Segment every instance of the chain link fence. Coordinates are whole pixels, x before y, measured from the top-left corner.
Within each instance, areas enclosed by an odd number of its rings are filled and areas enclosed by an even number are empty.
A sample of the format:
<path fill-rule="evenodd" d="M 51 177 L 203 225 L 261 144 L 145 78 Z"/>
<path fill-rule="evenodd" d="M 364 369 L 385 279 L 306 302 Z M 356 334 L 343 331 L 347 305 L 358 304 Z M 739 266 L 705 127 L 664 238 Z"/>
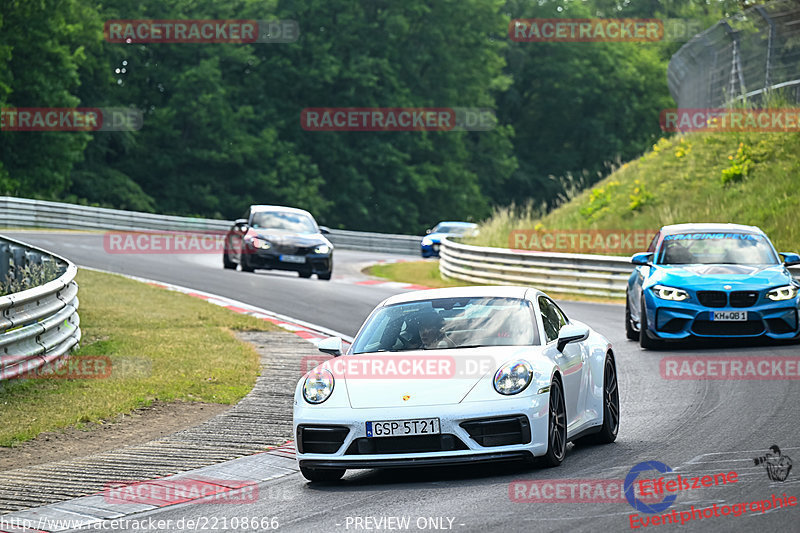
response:
<path fill-rule="evenodd" d="M 758 102 L 767 91 L 781 89 L 784 96 L 792 102 L 800 102 L 800 0 L 778 0 L 747 9 L 740 15 L 723 20 L 693 38 L 672 57 L 668 69 L 668 81 L 669 89 L 679 108 L 710 108 L 723 107 L 734 100 L 744 98 Z"/>

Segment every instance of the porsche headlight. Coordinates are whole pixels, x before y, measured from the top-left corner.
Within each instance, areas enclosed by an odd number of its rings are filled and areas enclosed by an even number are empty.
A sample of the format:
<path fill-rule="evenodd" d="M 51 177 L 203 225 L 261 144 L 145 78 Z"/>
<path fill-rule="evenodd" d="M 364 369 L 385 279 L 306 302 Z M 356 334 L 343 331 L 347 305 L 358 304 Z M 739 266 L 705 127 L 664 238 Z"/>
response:
<path fill-rule="evenodd" d="M 254 247 L 259 249 L 263 249 L 265 250 L 271 248 L 271 243 L 265 240 L 257 238 L 253 238 L 250 240 L 250 244 Z"/>
<path fill-rule="evenodd" d="M 789 285 L 780 287 L 770 290 L 767 294 L 767 298 L 773 301 L 783 301 L 792 299 L 796 297 L 798 293 L 798 288 L 793 285 Z"/>
<path fill-rule="evenodd" d="M 689 299 L 689 294 L 685 290 L 661 285 L 655 285 L 652 289 L 656 296 L 661 299 L 673 301 L 683 301 Z"/>
<path fill-rule="evenodd" d="M 323 245 L 316 246 L 314 249 L 314 253 L 321 254 L 325 254 L 329 253 L 331 249 L 330 246 L 329 246 L 325 244 L 321 244 Z"/>
<path fill-rule="evenodd" d="M 315 404 L 319 404 L 328 399 L 332 392 L 334 387 L 334 379 L 332 374 L 326 369 L 312 371 L 306 378 L 303 387 L 303 394 L 304 398 L 308 403 Z"/>
<path fill-rule="evenodd" d="M 533 372 L 530 364 L 525 361 L 519 360 L 502 366 L 496 373 L 494 379 L 494 387 L 497 392 L 504 395 L 514 395 L 524 390 L 531 381 Z"/>
<path fill-rule="evenodd" d="M 433 240 L 429 237 L 424 237 L 422 240 L 422 245 L 429 246 L 433 244 Z"/>

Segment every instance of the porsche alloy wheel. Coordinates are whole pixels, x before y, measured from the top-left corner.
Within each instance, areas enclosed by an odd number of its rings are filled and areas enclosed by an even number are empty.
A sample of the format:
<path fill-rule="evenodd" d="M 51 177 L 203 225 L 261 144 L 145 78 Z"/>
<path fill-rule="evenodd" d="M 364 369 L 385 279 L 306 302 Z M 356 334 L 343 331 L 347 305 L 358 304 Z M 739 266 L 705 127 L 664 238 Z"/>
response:
<path fill-rule="evenodd" d="M 566 413 L 563 393 L 559 379 L 554 379 L 551 384 L 549 396 L 548 433 L 548 450 L 544 457 L 545 464 L 549 466 L 559 466 L 565 458 L 567 438 L 566 423 Z"/>

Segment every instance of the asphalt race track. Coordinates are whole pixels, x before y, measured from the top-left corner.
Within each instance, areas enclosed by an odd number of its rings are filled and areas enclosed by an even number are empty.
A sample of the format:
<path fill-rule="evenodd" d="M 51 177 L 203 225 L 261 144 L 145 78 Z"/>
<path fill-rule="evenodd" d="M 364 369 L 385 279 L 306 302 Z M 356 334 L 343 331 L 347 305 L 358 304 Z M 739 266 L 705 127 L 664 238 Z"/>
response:
<path fill-rule="evenodd" d="M 630 531 L 630 516 L 635 510 L 626 502 L 572 501 L 566 483 L 558 493 L 551 485 L 549 490 L 558 503 L 530 503 L 513 501 L 516 480 L 623 480 L 631 468 L 643 461 L 661 461 L 685 477 L 737 471 L 738 483 L 683 491 L 667 512 L 771 499 L 772 495 L 800 496 L 800 466 L 796 466 L 785 481 L 770 481 L 763 466 L 755 466 L 752 458 L 764 455 L 772 444 L 779 445 L 783 453 L 800 461 L 800 408 L 798 402 L 800 387 L 797 380 L 666 380 L 660 376 L 659 361 L 668 356 L 740 355 L 749 356 L 797 356 L 800 346 L 757 345 L 746 347 L 710 345 L 656 352 L 644 351 L 624 337 L 623 306 L 560 301 L 567 314 L 585 322 L 609 338 L 614 345 L 620 386 L 621 424 L 618 440 L 612 445 L 569 447 L 564 465 L 550 470 L 511 463 L 464 467 L 391 470 L 350 471 L 339 485 L 309 484 L 298 472 L 261 486 L 259 501 L 246 505 L 180 505 L 147 513 L 137 518 L 172 519 L 226 518 L 228 532 L 254 529 L 232 526 L 234 519 L 277 517 L 280 531 L 358 531 L 404 529 L 422 529 L 472 531 Z M 100 234 L 9 232 L 11 236 L 65 256 L 76 264 L 158 280 L 218 294 L 352 335 L 375 304 L 400 289 L 379 285 L 357 285 L 360 264 L 387 256 L 337 250 L 332 282 L 298 278 L 296 274 L 261 271 L 252 274 L 223 270 L 219 255 L 134 255 L 105 253 Z M 774 509 L 761 513 L 749 509 L 740 516 L 721 516 L 689 521 L 681 530 L 700 531 L 796 531 L 800 507 Z M 674 525 L 651 525 L 641 529 L 661 531 L 676 529 Z M 140 528 L 127 531 L 154 531 Z"/>

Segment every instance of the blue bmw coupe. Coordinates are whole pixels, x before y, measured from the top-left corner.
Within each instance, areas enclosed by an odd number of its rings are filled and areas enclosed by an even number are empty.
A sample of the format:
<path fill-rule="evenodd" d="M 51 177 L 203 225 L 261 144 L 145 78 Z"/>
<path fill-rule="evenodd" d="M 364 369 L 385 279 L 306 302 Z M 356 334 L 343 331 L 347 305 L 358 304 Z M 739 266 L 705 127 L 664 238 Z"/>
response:
<path fill-rule="evenodd" d="M 777 253 L 767 236 L 758 227 L 728 224 L 682 224 L 662 227 L 645 252 L 636 254 L 631 258 L 635 268 L 628 281 L 626 300 L 626 336 L 632 340 L 638 340 L 643 348 L 656 349 L 666 341 L 678 341 L 696 337 L 724 337 L 735 338 L 764 336 L 774 339 L 795 339 L 800 337 L 798 283 L 786 267 L 800 263 L 800 255 L 793 253 Z"/>

